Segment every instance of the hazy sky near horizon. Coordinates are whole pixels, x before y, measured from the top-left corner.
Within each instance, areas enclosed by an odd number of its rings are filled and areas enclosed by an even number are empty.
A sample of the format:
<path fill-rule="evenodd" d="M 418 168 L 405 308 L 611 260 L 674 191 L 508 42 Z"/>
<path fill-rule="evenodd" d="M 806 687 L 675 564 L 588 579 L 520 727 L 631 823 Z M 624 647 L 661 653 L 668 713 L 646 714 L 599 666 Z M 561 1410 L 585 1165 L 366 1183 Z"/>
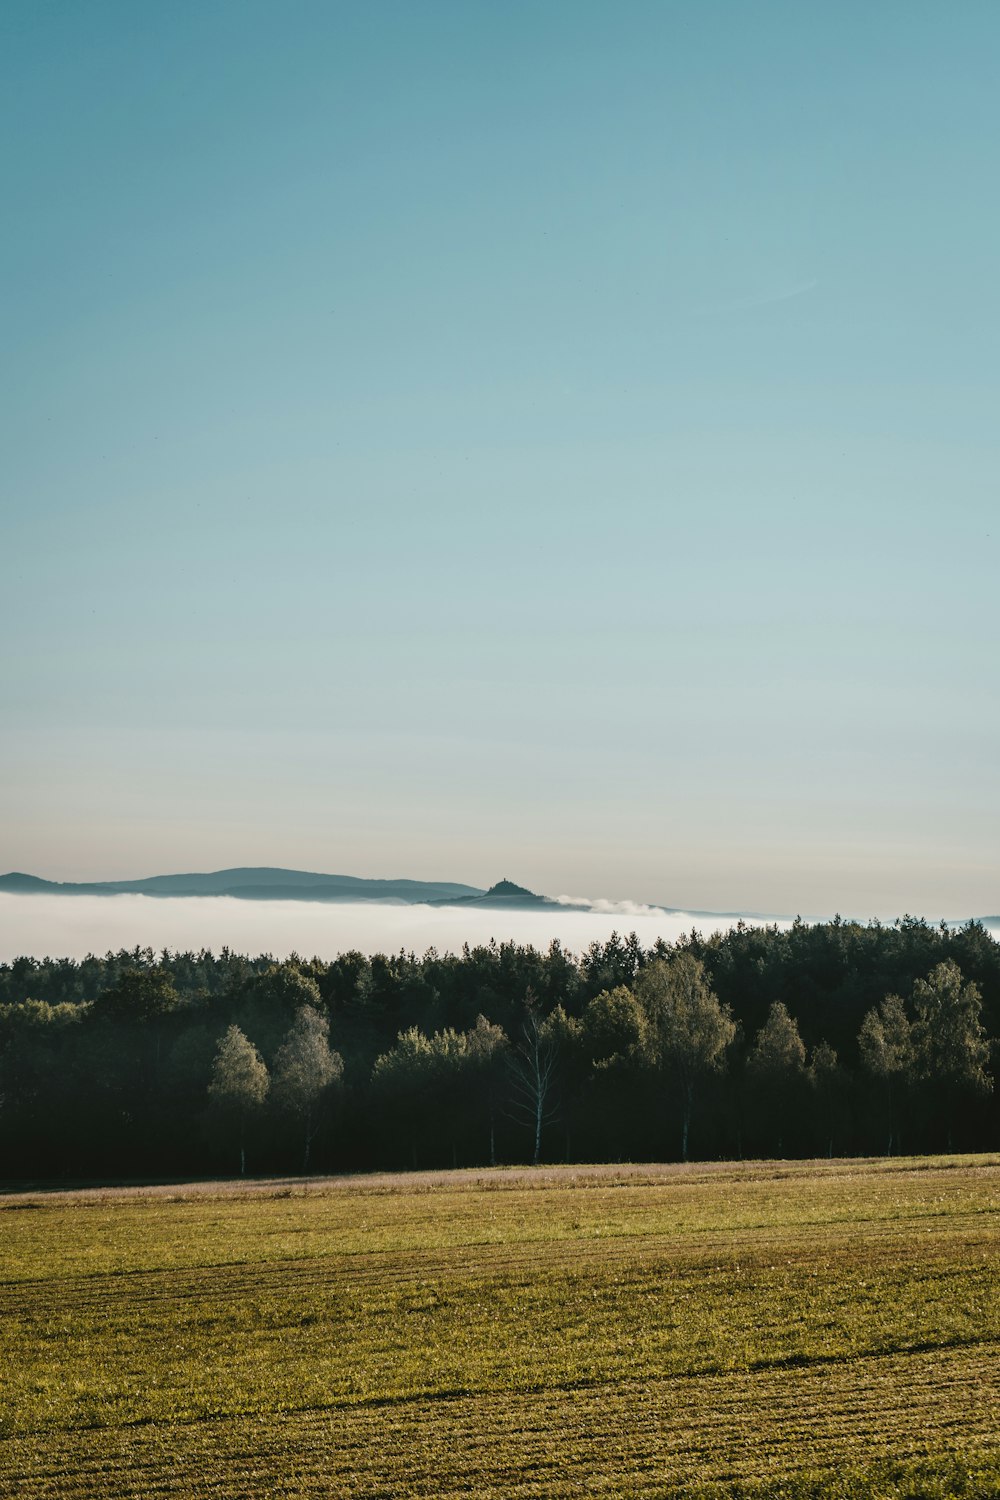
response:
<path fill-rule="evenodd" d="M 503 875 L 534 887 L 708 909 L 963 917 L 1000 906 L 998 482 L 1000 7 L 979 3 L 631 3 L 177 0 L 168 4 L 9 0 L 0 19 L 0 126 L 4 163 L 0 732 L 0 866 L 57 878 L 108 878 L 251 864 L 488 884 Z"/>

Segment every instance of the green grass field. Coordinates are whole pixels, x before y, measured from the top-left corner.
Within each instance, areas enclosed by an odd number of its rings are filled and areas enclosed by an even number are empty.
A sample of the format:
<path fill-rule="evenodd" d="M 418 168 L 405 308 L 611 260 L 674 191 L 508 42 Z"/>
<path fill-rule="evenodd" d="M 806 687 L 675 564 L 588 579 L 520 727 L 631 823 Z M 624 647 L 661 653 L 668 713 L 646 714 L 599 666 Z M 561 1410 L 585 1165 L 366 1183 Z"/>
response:
<path fill-rule="evenodd" d="M 1000 1488 L 1000 1157 L 932 1160 L 547 1169 L 11 1196 L 0 1198 L 0 1496 L 612 1496 L 998 1496 Z"/>

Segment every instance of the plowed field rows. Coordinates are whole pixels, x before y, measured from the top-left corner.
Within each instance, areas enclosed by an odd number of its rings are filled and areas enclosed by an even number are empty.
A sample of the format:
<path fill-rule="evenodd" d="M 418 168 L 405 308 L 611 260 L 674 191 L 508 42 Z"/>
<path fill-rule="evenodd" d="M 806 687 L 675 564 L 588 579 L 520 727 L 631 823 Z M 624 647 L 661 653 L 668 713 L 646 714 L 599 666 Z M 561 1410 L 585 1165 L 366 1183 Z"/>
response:
<path fill-rule="evenodd" d="M 0 1197 L 0 1496 L 529 1496 L 721 1494 L 876 1496 L 1000 1495 L 1000 1163 L 995 1157 L 945 1160 L 491 1173 L 229 1186 Z"/>

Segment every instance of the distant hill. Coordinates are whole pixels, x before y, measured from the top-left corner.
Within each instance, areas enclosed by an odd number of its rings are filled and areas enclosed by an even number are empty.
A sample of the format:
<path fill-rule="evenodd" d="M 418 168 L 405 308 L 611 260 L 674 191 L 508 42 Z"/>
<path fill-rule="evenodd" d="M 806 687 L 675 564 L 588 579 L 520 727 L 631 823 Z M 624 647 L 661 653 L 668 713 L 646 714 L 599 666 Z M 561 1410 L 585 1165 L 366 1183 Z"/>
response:
<path fill-rule="evenodd" d="M 139 894 L 151 897 L 233 897 L 245 900 L 315 902 L 387 902 L 401 904 L 505 910 L 553 909 L 566 905 L 504 878 L 486 889 L 462 883 L 403 879 L 376 879 L 265 867 L 240 867 L 218 871 L 161 875 L 133 880 L 97 882 L 54 882 L 19 871 L 0 875 L 0 893 L 115 896 L 122 894 Z M 739 918 L 754 922 L 783 922 L 790 918 L 752 911 L 722 912 L 649 905 L 644 910 L 687 916 L 698 921 Z M 569 904 L 575 910 L 614 914 L 620 904 L 582 899 Z M 1000 915 L 974 919 L 993 931 L 1000 926 Z M 631 903 L 620 903 L 623 927 L 628 923 Z M 948 922 L 949 927 L 962 927 L 967 918 Z M 823 917 L 815 916 L 808 920 L 823 921 Z"/>
<path fill-rule="evenodd" d="M 558 903 L 547 897 L 537 894 L 504 878 L 484 892 L 478 892 L 462 897 L 454 897 L 435 900 L 430 904 L 495 909 L 531 909 L 543 907 L 556 907 Z"/>
<path fill-rule="evenodd" d="M 54 882 L 16 871 L 0 877 L 0 892 L 103 895 L 138 894 L 153 897 L 229 896 L 247 900 L 278 900 L 322 902 L 386 901 L 399 903 L 507 909 L 527 909 L 557 906 L 556 902 L 503 878 L 487 890 L 460 883 L 419 881 L 404 879 L 373 879 L 262 867 L 243 867 L 214 872 L 161 875 L 136 880 L 101 882 Z"/>
<path fill-rule="evenodd" d="M 0 892 L 104 895 L 139 894 L 154 897 L 227 896 L 253 900 L 334 901 L 394 901 L 408 904 L 441 903 L 481 898 L 487 893 L 480 888 L 452 882 L 426 882 L 403 879 L 373 879 L 262 867 L 244 867 L 214 872 L 155 876 L 136 880 L 105 882 L 52 882 L 16 871 L 0 877 Z"/>
<path fill-rule="evenodd" d="M 54 883 L 30 875 L 17 872 L 12 872 L 0 878 L 0 890 L 12 892 L 25 893 L 43 892 L 58 889 Z"/>

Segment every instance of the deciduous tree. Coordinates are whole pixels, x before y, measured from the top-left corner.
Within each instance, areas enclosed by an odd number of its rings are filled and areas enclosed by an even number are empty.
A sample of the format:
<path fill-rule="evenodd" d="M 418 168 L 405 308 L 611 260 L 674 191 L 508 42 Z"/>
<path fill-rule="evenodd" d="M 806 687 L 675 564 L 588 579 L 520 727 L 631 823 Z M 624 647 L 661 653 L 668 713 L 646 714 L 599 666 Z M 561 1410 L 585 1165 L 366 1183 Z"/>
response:
<path fill-rule="evenodd" d="M 681 1099 L 682 1127 L 682 1160 L 688 1160 L 690 1130 L 698 1084 L 707 1073 L 720 1070 L 737 1031 L 729 1008 L 722 1005 L 710 987 L 702 961 L 682 951 L 669 959 L 656 959 L 641 969 L 636 982 L 636 993 L 646 1019 L 645 1044 L 654 1067 L 676 1081 Z"/>
<path fill-rule="evenodd" d="M 556 1040 L 552 1029 L 541 1015 L 533 994 L 529 988 L 525 1002 L 525 1013 L 520 1034 L 509 1055 L 508 1065 L 511 1084 L 511 1112 L 514 1117 L 529 1125 L 533 1134 L 533 1164 L 538 1165 L 540 1161 L 544 1126 L 555 1118 L 555 1087 L 558 1053 Z"/>
<path fill-rule="evenodd" d="M 846 1085 L 845 1073 L 839 1062 L 836 1050 L 827 1041 L 820 1041 L 812 1051 L 807 1072 L 810 1085 L 815 1099 L 823 1143 L 828 1157 L 832 1157 L 834 1138 L 841 1115 Z"/>
<path fill-rule="evenodd" d="M 509 1047 L 508 1039 L 502 1028 L 490 1022 L 484 1015 L 479 1014 L 474 1025 L 466 1034 L 468 1053 L 475 1081 L 485 1099 L 489 1126 L 489 1158 L 491 1167 L 496 1165 L 495 1116 L 498 1091 Z"/>
<path fill-rule="evenodd" d="M 274 1062 L 274 1094 L 277 1102 L 300 1119 L 304 1130 L 303 1172 L 308 1171 L 311 1146 L 318 1127 L 318 1108 L 324 1092 L 343 1077 L 343 1058 L 329 1047 L 329 1023 L 326 1017 L 308 1003 L 300 1008 L 285 1040 L 277 1051 Z"/>
<path fill-rule="evenodd" d="M 220 1111 L 234 1118 L 239 1126 L 240 1174 L 245 1175 L 245 1128 L 248 1115 L 261 1108 L 267 1096 L 270 1084 L 268 1071 L 256 1048 L 236 1025 L 231 1025 L 219 1043 L 214 1062 L 208 1090 L 210 1098 Z"/>
<path fill-rule="evenodd" d="M 599 1069 L 618 1069 L 644 1061 L 648 1056 L 649 1024 L 645 1010 L 634 992 L 625 985 L 598 993 L 586 1006 L 582 1019 L 582 1040 L 590 1061 Z"/>
<path fill-rule="evenodd" d="M 408 1117 L 408 1128 L 414 1165 L 417 1166 L 417 1139 L 439 1135 L 442 1123 L 449 1138 L 453 1165 L 457 1163 L 458 1139 L 469 1078 L 473 1068 L 468 1033 L 460 1033 L 449 1027 L 427 1035 L 414 1025 L 399 1034 L 394 1047 L 376 1058 L 372 1073 L 373 1085 L 401 1103 Z"/>
<path fill-rule="evenodd" d="M 774 1002 L 771 1007 L 766 1021 L 757 1034 L 747 1059 L 747 1072 L 756 1090 L 761 1116 L 775 1129 L 778 1154 L 783 1151 L 785 1123 L 790 1113 L 801 1099 L 806 1073 L 806 1051 L 796 1023 L 783 1002 Z"/>
<path fill-rule="evenodd" d="M 913 988 L 914 1021 L 912 1033 L 917 1078 L 937 1085 L 946 1107 L 948 1146 L 951 1150 L 956 1107 L 961 1096 L 981 1095 L 992 1091 L 992 1079 L 988 1073 L 989 1042 L 981 1022 L 982 1002 L 979 989 L 974 983 L 964 982 L 961 970 L 952 959 L 934 966 L 926 980 L 918 978 Z"/>
<path fill-rule="evenodd" d="M 898 1130 L 896 1118 L 896 1105 L 899 1089 L 912 1078 L 915 1058 L 911 1024 L 902 997 L 890 993 L 878 1007 L 870 1010 L 864 1017 L 858 1037 L 859 1049 L 863 1067 L 875 1078 L 885 1084 L 888 1125 L 887 1154 L 891 1156 L 898 1147 Z"/>

